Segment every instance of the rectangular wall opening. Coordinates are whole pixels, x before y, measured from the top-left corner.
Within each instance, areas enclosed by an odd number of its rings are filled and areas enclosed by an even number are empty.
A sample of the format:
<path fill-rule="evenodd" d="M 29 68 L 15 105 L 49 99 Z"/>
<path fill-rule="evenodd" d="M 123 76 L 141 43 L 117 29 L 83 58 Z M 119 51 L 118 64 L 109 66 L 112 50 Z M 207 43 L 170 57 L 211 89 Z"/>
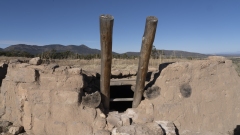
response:
<path fill-rule="evenodd" d="M 132 104 L 134 93 L 131 89 L 131 85 L 121 85 L 117 86 L 110 86 L 110 111 L 116 111 L 123 112 L 127 110 L 128 108 L 132 108 Z"/>

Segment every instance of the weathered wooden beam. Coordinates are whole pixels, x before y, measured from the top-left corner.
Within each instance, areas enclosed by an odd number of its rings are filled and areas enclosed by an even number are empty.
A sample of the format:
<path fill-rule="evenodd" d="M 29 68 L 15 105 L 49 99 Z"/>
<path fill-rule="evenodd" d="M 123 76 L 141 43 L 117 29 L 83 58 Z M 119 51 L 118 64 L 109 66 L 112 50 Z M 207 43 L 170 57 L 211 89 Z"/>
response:
<path fill-rule="evenodd" d="M 102 102 L 105 110 L 107 112 L 109 111 L 110 93 L 110 85 L 111 71 L 112 53 L 112 37 L 113 27 L 114 17 L 110 15 L 101 15 L 100 18 L 100 31 L 101 49 L 101 70 L 100 85 L 100 89 L 102 98 Z"/>
<path fill-rule="evenodd" d="M 110 82 L 110 86 L 116 86 L 129 85 L 135 85 L 136 81 L 136 79 L 111 79 Z"/>
<path fill-rule="evenodd" d="M 135 87 L 136 83 L 136 79 L 111 79 L 110 82 L 110 86 L 117 86 L 130 85 L 134 85 Z M 145 85 L 149 83 L 149 81 L 148 83 L 146 80 Z M 135 90 L 134 88 L 133 92 Z"/>
<path fill-rule="evenodd" d="M 133 98 L 111 98 L 110 101 L 114 102 L 127 101 L 133 101 Z"/>
<path fill-rule="evenodd" d="M 135 108 L 140 104 L 143 95 L 145 84 L 146 76 L 148 68 L 149 60 L 155 36 L 157 25 L 158 20 L 157 18 L 153 16 L 150 16 L 146 18 L 145 30 L 142 39 L 141 53 L 140 53 L 138 69 L 136 82 L 136 86 L 134 94 L 134 98 L 133 100 L 132 107 Z"/>

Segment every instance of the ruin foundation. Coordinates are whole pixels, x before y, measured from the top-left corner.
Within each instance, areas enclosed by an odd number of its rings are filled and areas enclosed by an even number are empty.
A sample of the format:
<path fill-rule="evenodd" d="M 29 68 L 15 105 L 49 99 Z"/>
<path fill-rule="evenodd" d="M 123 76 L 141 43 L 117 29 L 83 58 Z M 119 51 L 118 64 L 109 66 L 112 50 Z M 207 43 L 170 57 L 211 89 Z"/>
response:
<path fill-rule="evenodd" d="M 25 63 L 20 63 L 2 64 L 0 71 L 1 82 L 0 105 L 0 111 L 1 121 L 6 121 L 10 122 L 15 126 L 23 127 L 27 135 L 120 135 L 124 134 L 135 135 L 159 135 L 163 134 L 172 135 L 179 134 L 184 135 L 199 134 L 226 135 L 230 133 L 240 124 L 240 79 L 232 65 L 231 61 L 221 57 L 210 57 L 206 60 L 202 60 L 186 62 L 180 62 L 160 65 L 158 70 L 151 72 L 150 78 L 146 81 L 146 88 L 143 99 L 137 108 L 129 108 L 124 111 L 112 111 L 106 114 L 101 103 L 101 96 L 99 92 L 99 74 L 81 70 L 81 68 L 74 68 L 67 66 L 58 66 L 53 64 L 45 65 L 32 65 Z M 125 79 L 129 78 L 130 72 L 128 74 Z M 130 83 L 130 88 L 135 86 Z M 110 82 L 116 85 L 115 81 Z M 127 84 L 132 81 L 127 81 Z"/>

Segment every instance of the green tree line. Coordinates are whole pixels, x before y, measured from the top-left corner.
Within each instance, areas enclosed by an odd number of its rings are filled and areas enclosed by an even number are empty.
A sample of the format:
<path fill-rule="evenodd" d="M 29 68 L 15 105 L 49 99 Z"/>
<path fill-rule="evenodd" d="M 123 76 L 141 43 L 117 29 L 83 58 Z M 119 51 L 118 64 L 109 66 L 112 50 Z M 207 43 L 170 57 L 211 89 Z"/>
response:
<path fill-rule="evenodd" d="M 27 52 L 17 51 L 0 51 L 0 56 L 15 57 L 24 57 L 31 58 L 35 56 Z"/>
<path fill-rule="evenodd" d="M 21 51 L 14 51 L 16 50 L 10 51 L 0 51 L 0 56 L 15 57 L 25 57 L 29 58 L 36 57 L 40 57 L 43 59 L 100 59 L 101 57 L 101 55 L 99 54 L 85 54 L 85 55 L 72 52 L 73 51 L 67 51 L 59 52 L 54 49 L 51 49 L 53 50 L 43 52 L 40 54 L 34 55 L 30 53 Z M 134 59 L 139 57 L 137 56 L 131 55 L 127 55 L 127 53 L 123 53 L 125 54 L 114 54 L 113 53 L 112 58 L 119 59 Z M 151 56 L 153 59 L 157 59 L 163 55 L 164 55 L 164 52 L 161 50 L 157 50 L 154 45 L 151 52 Z"/>

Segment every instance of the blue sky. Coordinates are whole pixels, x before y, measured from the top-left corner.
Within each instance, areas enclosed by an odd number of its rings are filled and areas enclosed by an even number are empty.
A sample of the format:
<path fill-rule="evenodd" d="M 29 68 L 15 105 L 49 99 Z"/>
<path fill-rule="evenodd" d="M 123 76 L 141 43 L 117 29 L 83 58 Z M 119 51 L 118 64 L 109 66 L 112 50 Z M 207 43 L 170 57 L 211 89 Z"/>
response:
<path fill-rule="evenodd" d="M 113 41 L 113 51 L 121 53 L 128 51 L 140 51 L 142 38 L 144 31 L 146 16 L 155 16 L 159 19 L 154 44 L 157 49 L 191 51 L 193 52 L 206 53 L 233 52 L 240 51 L 240 0 L 0 0 L 0 47 L 4 48 L 10 45 L 21 43 L 36 45 L 59 44 L 68 45 L 72 44 L 77 45 L 84 44 L 92 48 L 100 49 L 99 18 L 100 14 L 110 14 L 114 16 Z"/>

